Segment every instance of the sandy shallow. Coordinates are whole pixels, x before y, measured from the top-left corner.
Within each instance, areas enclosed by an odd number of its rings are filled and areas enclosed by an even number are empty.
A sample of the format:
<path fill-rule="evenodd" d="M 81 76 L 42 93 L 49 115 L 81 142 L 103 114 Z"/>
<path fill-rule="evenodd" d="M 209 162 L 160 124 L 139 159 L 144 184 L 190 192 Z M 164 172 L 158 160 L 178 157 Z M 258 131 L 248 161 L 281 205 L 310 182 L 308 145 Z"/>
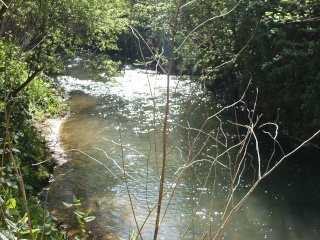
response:
<path fill-rule="evenodd" d="M 52 159 L 56 165 L 61 165 L 67 161 L 66 156 L 59 142 L 59 137 L 60 127 L 64 119 L 58 119 L 60 118 L 56 119 L 47 119 L 41 123 L 37 123 L 36 127 L 41 136 L 44 140 L 47 147 L 51 155 L 51 159 L 50 160 Z"/>

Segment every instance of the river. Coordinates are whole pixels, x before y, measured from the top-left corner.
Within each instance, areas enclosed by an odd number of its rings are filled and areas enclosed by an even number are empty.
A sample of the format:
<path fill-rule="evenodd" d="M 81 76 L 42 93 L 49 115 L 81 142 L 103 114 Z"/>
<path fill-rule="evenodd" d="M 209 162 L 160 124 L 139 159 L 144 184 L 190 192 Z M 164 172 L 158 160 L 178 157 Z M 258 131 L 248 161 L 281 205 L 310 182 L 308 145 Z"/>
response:
<path fill-rule="evenodd" d="M 65 229 L 71 239 L 81 232 L 71 208 L 67 208 L 62 202 L 72 203 L 75 195 L 82 203 L 77 209 L 96 217 L 92 222 L 85 223 L 86 234 L 82 235 L 89 239 L 128 239 L 133 229 L 137 235 L 136 223 L 144 226 L 141 232 L 142 239 L 152 239 L 155 221 L 155 204 L 157 203 L 162 156 L 162 129 L 165 110 L 166 94 L 166 76 L 135 69 L 127 69 L 122 77 L 117 77 L 110 81 L 95 81 L 81 72 L 76 75 L 59 77 L 59 84 L 63 85 L 70 96 L 68 101 L 72 114 L 61 126 L 59 140 L 69 160 L 55 170 L 48 198 L 48 207 L 51 213 L 69 227 Z M 191 80 L 181 80 L 174 77 L 170 80 L 170 106 L 167 137 L 169 153 L 166 168 L 164 204 L 161 212 L 167 211 L 160 227 L 158 239 L 203 239 L 212 239 L 222 215 L 226 199 L 230 190 L 230 163 L 236 159 L 239 148 L 231 148 L 227 154 L 220 154 L 237 143 L 236 130 L 235 126 L 227 121 L 235 122 L 231 108 L 214 117 L 210 117 L 224 108 L 224 103 L 205 96 Z M 320 181 L 318 157 L 301 151 L 288 159 L 275 171 L 262 182 L 236 214 L 225 229 L 222 239 L 270 239 L 274 240 L 293 239 L 320 239 Z M 233 201 L 236 201 L 250 189 L 254 175 L 252 163 L 248 155 Z M 264 155 L 268 157 L 273 145 L 262 144 Z M 135 218 L 131 212 L 134 208 Z M 131 203 L 128 195 L 128 188 L 131 199 Z"/>

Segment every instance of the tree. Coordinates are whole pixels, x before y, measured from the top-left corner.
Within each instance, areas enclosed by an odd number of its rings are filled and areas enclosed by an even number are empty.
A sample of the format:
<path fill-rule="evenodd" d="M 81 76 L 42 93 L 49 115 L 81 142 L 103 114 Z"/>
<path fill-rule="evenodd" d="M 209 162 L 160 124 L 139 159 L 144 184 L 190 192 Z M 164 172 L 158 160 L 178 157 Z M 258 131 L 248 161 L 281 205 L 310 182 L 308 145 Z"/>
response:
<path fill-rule="evenodd" d="M 50 81 L 42 74 L 44 70 L 49 73 L 61 71 L 61 65 L 57 64 L 57 60 L 63 61 L 65 56 L 73 56 L 91 51 L 104 51 L 117 49 L 117 36 L 122 30 L 125 25 L 124 21 L 127 8 L 125 2 L 116 0 L 107 2 L 102 0 L 83 1 L 45 0 L 33 1 L 29 0 L 25 1 L 19 0 L 7 1 L 0 1 L 0 17 L 1 21 L 0 32 L 0 90 L 2 97 L 0 101 L 0 154 L 1 158 L 0 175 L 0 239 L 7 239 L 25 238 L 34 239 L 62 239 L 62 235 L 57 230 L 54 225 L 52 216 L 46 211 L 42 209 L 32 196 L 33 191 L 38 191 L 43 181 L 49 178 L 48 169 L 53 167 L 44 160 L 45 154 L 33 125 L 34 121 L 42 117 L 52 116 L 61 110 L 61 102 L 56 97 Z"/>
<path fill-rule="evenodd" d="M 64 55 L 70 56 L 91 51 L 102 51 L 118 49 L 117 42 L 118 36 L 125 27 L 125 21 L 127 13 L 127 5 L 125 1 L 117 0 L 110 2 L 106 2 L 102 0 L 78 1 L 67 1 L 63 0 L 57 1 L 48 0 L 34 1 L 25 1 L 15 0 L 6 6 L 2 4 L 1 14 L 0 18 L 3 19 L 0 33 L 0 37 L 10 38 L 18 43 L 22 51 L 28 53 L 28 57 L 27 61 L 31 70 L 36 70 L 46 66 L 48 72 L 53 71 L 57 71 L 56 64 L 58 55 L 62 60 Z"/>
<path fill-rule="evenodd" d="M 316 91 L 319 81 L 319 62 L 317 58 L 319 51 L 319 5 L 314 1 L 248 1 L 237 2 L 233 1 L 222 2 L 216 1 L 208 1 L 204 2 L 191 1 L 186 8 L 182 11 L 181 22 L 185 31 L 180 32 L 183 40 L 183 33 L 189 33 L 188 37 L 177 53 L 178 65 L 186 66 L 190 73 L 200 76 L 205 85 L 223 96 L 231 101 L 237 99 L 246 88 L 248 83 L 247 79 L 252 78 L 250 89 L 247 96 L 248 104 L 253 105 L 250 101 L 255 98 L 255 88 L 259 89 L 258 107 L 257 111 L 264 114 L 267 119 L 272 120 L 278 118 L 278 109 L 280 109 L 279 120 L 282 128 L 297 137 L 316 131 L 319 127 L 319 109 L 314 103 L 319 101 Z M 214 19 L 217 15 L 222 15 L 229 10 L 236 6 L 235 10 L 221 18 Z M 179 43 L 179 30 L 176 36 Z M 207 23 L 204 27 L 200 24 Z"/>

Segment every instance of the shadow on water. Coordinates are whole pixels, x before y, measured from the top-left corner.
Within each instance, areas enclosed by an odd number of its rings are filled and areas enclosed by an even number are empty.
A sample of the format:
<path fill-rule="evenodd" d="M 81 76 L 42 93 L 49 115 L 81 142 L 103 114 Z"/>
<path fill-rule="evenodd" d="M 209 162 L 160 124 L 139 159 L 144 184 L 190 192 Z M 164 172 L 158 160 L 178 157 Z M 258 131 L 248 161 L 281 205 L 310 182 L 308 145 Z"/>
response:
<path fill-rule="evenodd" d="M 72 210 L 65 207 L 61 202 L 72 202 L 73 194 L 82 201 L 79 210 L 84 211 L 91 209 L 91 215 L 97 216 L 95 220 L 86 224 L 87 239 L 112 239 L 125 238 L 136 228 L 125 186 L 122 182 L 124 178 L 120 166 L 126 167 L 128 184 L 132 194 L 137 221 L 141 224 L 157 201 L 159 180 L 157 162 L 161 160 L 161 121 L 163 117 L 166 85 L 165 78 L 156 79 L 150 74 L 151 83 L 145 80 L 146 74 L 138 70 L 129 70 L 123 78 L 117 78 L 116 82 L 101 83 L 64 76 L 60 81 L 70 92 L 69 104 L 73 115 L 63 123 L 60 132 L 60 142 L 67 154 L 68 162 L 56 169 L 49 197 L 49 208 L 55 216 L 69 226 L 68 232 L 71 239 L 80 232 Z M 224 198 L 228 193 L 228 172 L 222 167 L 211 168 L 210 157 L 217 154 L 216 150 L 209 146 L 216 144 L 209 141 L 202 156 L 196 154 L 206 140 L 206 135 L 200 135 L 191 152 L 190 147 L 196 135 L 191 129 L 201 127 L 201 122 L 222 107 L 219 103 L 207 102 L 190 81 L 179 82 L 179 88 L 172 98 L 169 125 L 168 143 L 177 145 L 168 158 L 167 180 L 164 185 L 168 191 L 164 198 L 165 203 L 171 202 L 166 216 L 161 226 L 159 239 L 179 239 L 186 230 L 185 239 L 200 239 L 204 231 L 213 234 L 219 221 L 224 204 Z M 320 179 L 317 168 L 319 156 L 298 153 L 287 160 L 260 185 L 227 227 L 224 239 L 280 239 L 316 239 L 320 237 L 319 217 Z M 187 169 L 178 182 L 172 200 L 170 198 L 173 182 L 183 167 L 187 160 L 192 158 L 200 160 Z M 145 239 L 152 239 L 155 213 L 152 213 L 144 228 L 143 235 Z M 252 184 L 252 175 L 248 174 L 240 182 L 239 196 L 243 195 Z M 212 121 L 206 125 L 204 130 L 218 136 L 221 121 Z M 193 93 L 199 94 L 193 101 L 194 106 L 188 122 L 183 122 Z M 224 124 L 225 135 L 235 130 Z M 183 125 L 191 127 L 181 133 L 179 128 Z M 153 111 L 156 98 L 157 115 Z M 263 147 L 267 149 L 264 155 L 268 157 L 268 146 Z M 230 151 L 231 158 L 237 153 Z M 227 157 L 220 161 L 228 161 Z M 178 83 L 173 80 L 173 86 Z M 190 230 L 186 231 L 188 225 Z"/>

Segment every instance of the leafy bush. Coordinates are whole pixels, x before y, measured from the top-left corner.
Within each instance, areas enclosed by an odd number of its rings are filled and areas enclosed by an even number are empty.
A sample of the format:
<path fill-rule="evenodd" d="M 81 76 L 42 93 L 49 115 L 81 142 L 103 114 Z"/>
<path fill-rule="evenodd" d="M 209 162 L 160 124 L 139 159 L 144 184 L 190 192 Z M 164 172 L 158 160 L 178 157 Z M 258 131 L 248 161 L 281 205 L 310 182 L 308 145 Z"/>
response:
<path fill-rule="evenodd" d="M 0 56 L 3 60 L 0 64 L 0 91 L 2 95 L 0 102 L 0 151 L 2 162 L 0 169 L 0 201 L 2 212 L 0 220 L 1 239 L 13 239 L 15 238 L 24 239 L 28 236 L 34 239 L 62 239 L 61 235 L 54 227 L 54 223 L 52 218 L 36 201 L 31 194 L 39 190 L 43 183 L 48 180 L 50 167 L 50 164 L 32 165 L 43 161 L 46 155 L 39 138 L 32 124 L 33 121 L 43 115 L 55 115 L 62 106 L 61 102 L 53 93 L 43 75 L 37 78 L 23 90 L 18 92 L 16 90 L 25 82 L 29 75 L 27 65 L 23 55 L 18 48 L 13 42 L 6 40 L 0 40 Z"/>

